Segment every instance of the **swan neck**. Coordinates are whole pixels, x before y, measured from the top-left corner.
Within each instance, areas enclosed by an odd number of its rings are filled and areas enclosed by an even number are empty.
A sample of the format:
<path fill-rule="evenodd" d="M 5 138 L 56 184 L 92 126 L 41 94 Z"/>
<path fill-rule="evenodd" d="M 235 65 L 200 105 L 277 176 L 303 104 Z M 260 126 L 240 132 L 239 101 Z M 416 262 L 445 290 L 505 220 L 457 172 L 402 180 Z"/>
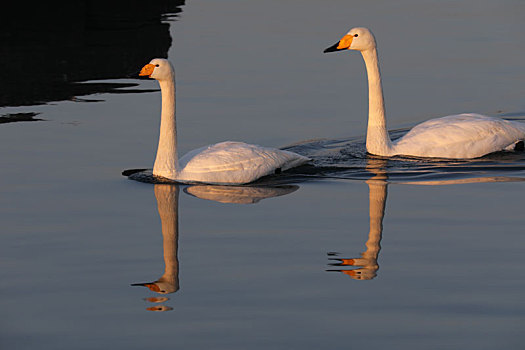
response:
<path fill-rule="evenodd" d="M 179 167 L 178 163 L 177 144 L 176 118 L 175 107 L 175 79 L 173 78 L 160 81 L 159 82 L 162 97 L 160 130 L 159 141 L 156 158 L 153 171 L 154 175 L 157 175 L 172 178 L 177 174 Z"/>
<path fill-rule="evenodd" d="M 384 100 L 383 96 L 382 85 L 377 48 L 366 50 L 361 52 L 365 63 L 368 80 L 369 106 L 369 112 L 367 134 L 366 144 L 368 153 L 386 156 L 390 155 L 392 144 L 388 134 L 386 122 Z"/>

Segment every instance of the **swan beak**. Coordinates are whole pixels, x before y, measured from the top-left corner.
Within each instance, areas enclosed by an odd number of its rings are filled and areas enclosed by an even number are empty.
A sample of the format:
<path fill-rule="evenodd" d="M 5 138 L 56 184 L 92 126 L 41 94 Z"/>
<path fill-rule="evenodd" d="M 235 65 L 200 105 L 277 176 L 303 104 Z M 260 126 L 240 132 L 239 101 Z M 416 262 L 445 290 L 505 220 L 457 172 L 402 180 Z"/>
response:
<path fill-rule="evenodd" d="M 353 35 L 345 35 L 340 41 L 324 50 L 324 53 L 340 51 L 342 50 L 349 49 L 351 45 L 353 39 Z"/>
<path fill-rule="evenodd" d="M 139 76 L 145 76 L 150 77 L 154 70 L 155 66 L 156 65 L 150 64 L 146 64 L 141 70 L 139 74 Z"/>
<path fill-rule="evenodd" d="M 160 292 L 160 289 L 156 284 L 152 283 L 137 283 L 135 284 L 130 285 L 133 286 L 142 286 L 146 287 L 152 291 L 155 292 Z"/>

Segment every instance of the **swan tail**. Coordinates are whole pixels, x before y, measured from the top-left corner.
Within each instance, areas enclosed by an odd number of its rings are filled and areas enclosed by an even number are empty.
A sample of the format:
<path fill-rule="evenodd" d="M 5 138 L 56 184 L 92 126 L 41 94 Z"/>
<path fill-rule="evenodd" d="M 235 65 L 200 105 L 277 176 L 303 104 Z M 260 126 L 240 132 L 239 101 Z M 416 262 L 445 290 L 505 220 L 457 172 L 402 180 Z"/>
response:
<path fill-rule="evenodd" d="M 515 142 L 504 148 L 505 151 L 512 151 L 521 152 L 525 150 L 525 144 L 524 140 L 519 140 Z"/>

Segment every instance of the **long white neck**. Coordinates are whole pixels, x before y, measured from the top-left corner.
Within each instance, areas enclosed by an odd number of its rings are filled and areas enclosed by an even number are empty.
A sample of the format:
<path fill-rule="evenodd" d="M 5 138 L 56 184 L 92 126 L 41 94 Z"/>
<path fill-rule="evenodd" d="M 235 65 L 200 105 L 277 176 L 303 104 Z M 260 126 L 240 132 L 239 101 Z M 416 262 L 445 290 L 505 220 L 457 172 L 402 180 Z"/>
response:
<path fill-rule="evenodd" d="M 381 78 L 378 59 L 377 48 L 361 51 L 365 63 L 368 77 L 369 103 L 369 112 L 366 145 L 367 150 L 370 154 L 387 156 L 391 154 L 392 143 L 389 137 L 387 129 Z"/>
<path fill-rule="evenodd" d="M 153 174 L 156 175 L 171 178 L 175 177 L 179 169 L 177 149 L 177 136 L 176 127 L 175 104 L 175 80 L 173 75 L 171 79 L 159 80 L 159 84 L 161 89 L 162 100 L 161 115 L 160 132 L 159 141 L 155 163 L 154 162 Z"/>

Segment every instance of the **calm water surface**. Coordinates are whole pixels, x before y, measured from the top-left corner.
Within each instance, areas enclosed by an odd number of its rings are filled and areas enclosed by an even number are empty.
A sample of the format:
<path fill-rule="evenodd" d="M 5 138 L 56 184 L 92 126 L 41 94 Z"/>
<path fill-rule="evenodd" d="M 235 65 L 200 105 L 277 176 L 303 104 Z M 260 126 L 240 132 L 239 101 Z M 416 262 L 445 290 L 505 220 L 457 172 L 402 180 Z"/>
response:
<path fill-rule="evenodd" d="M 154 346 L 190 349 L 322 349 L 326 348 L 463 349 L 523 349 L 525 273 L 523 195 L 525 188 L 525 154 L 500 154 L 473 161 L 435 162 L 413 159 L 380 159 L 367 157 L 364 150 L 367 104 L 364 66 L 358 53 L 321 54 L 353 25 L 372 27 L 379 43 L 389 124 L 395 138 L 421 119 L 469 111 L 523 120 L 524 3 L 517 1 L 469 1 L 459 2 L 409 1 L 361 3 L 350 1 L 229 1 L 225 2 L 190 0 L 153 10 L 146 20 L 132 11 L 116 22 L 89 7 L 83 8 L 85 24 L 66 40 L 61 64 L 40 75 L 33 59 L 23 57 L 38 43 L 21 44 L 3 31 L 19 65 L 33 65 L 26 80 L 32 89 L 17 86 L 17 96 L 1 99 L 0 158 L 2 162 L 0 260 L 1 347 L 21 349 L 136 349 Z M 127 75 L 154 56 L 169 57 L 177 71 L 179 144 L 183 152 L 210 143 L 231 139 L 292 149 L 311 156 L 316 166 L 262 181 L 254 186 L 235 187 L 158 185 L 127 180 L 121 173 L 125 169 L 152 167 L 159 127 L 160 98 L 155 81 L 134 80 Z M 34 27 L 28 35 L 49 39 L 38 16 L 28 16 Z M 103 29 L 111 42 L 127 43 L 111 51 L 98 35 Z M 92 65 L 79 66 L 88 51 Z"/>

